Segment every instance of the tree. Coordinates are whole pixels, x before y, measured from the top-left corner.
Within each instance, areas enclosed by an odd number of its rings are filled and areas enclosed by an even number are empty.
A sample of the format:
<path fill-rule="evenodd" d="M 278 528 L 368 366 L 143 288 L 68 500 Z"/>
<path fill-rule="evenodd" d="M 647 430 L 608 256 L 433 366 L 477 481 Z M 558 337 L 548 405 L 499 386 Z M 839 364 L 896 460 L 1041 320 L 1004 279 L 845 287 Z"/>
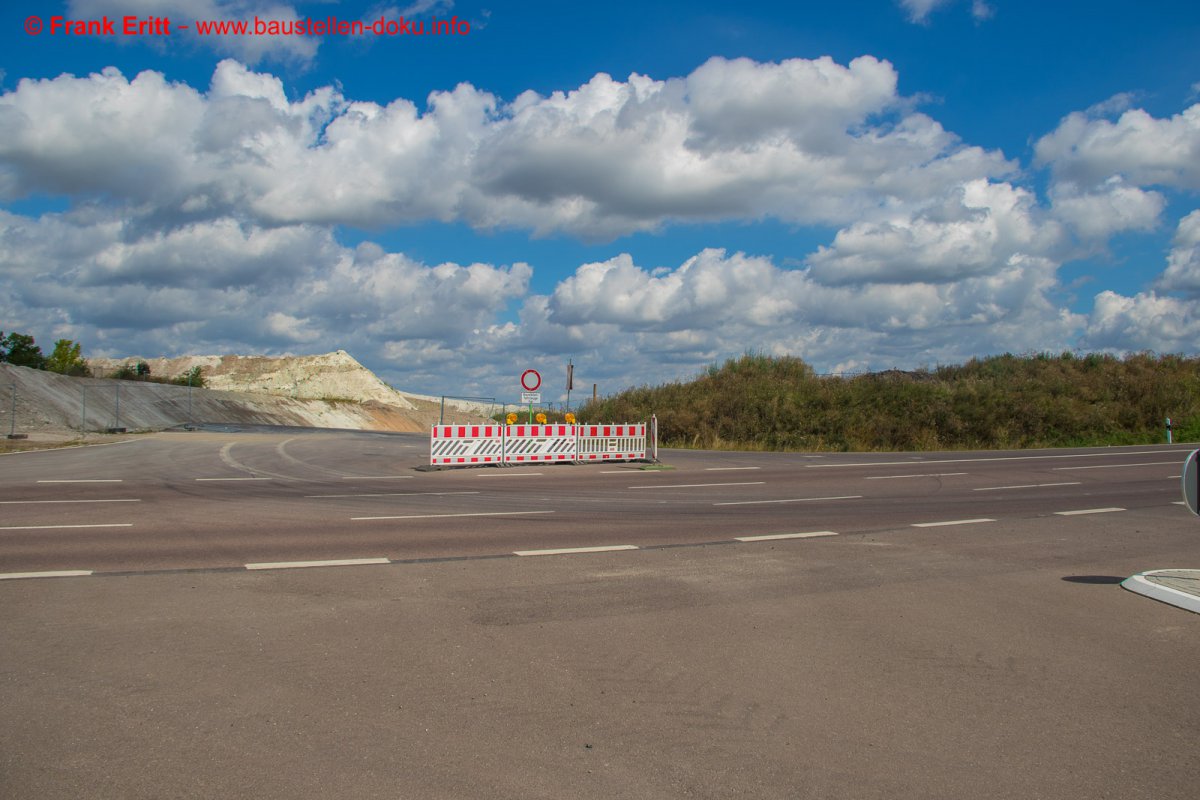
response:
<path fill-rule="evenodd" d="M 3 357 L 1 360 L 16 366 L 24 366 L 36 369 L 45 369 L 46 359 L 32 336 L 13 332 L 0 342 L 0 353 Z"/>
<path fill-rule="evenodd" d="M 68 339 L 58 339 L 53 351 L 46 361 L 46 369 L 58 373 L 75 376 L 90 376 L 91 372 L 86 362 L 81 356 L 81 345 Z"/>

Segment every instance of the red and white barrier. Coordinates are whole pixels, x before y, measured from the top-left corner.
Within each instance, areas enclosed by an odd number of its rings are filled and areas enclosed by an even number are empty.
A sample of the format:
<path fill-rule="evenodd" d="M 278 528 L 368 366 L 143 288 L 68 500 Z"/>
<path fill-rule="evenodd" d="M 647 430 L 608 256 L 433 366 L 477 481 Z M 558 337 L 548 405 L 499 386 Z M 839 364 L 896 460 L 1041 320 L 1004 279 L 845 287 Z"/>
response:
<path fill-rule="evenodd" d="M 452 426 L 441 425 L 433 427 L 431 436 L 430 465 L 460 465 L 498 463 L 502 463 L 504 449 L 503 426 L 497 425 L 456 425 Z"/>
<path fill-rule="evenodd" d="M 575 460 L 576 442 L 576 426 L 563 424 L 549 425 L 536 425 L 504 426 L 504 463 L 569 462 Z"/>
<path fill-rule="evenodd" d="M 586 461 L 613 460 L 613 461 L 646 459 L 647 455 L 646 423 L 624 425 L 579 425 L 577 460 Z"/>
<path fill-rule="evenodd" d="M 542 425 L 441 425 L 432 427 L 430 465 L 465 466 L 479 464 L 516 464 L 646 460 L 649 454 L 646 422 L 631 424 L 585 425 L 550 424 Z"/>

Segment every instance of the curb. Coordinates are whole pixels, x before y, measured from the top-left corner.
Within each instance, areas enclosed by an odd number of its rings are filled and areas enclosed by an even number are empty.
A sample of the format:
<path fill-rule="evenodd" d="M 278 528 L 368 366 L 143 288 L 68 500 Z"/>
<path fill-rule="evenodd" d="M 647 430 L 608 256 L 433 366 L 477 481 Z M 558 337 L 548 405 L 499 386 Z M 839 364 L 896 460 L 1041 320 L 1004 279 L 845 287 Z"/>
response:
<path fill-rule="evenodd" d="M 1144 572 L 1132 576 L 1121 583 L 1123 588 L 1141 595 L 1196 613 L 1200 614 L 1200 570 L 1180 569 L 1165 569 Z M 1177 588 L 1180 583 L 1184 584 L 1188 588 Z"/>

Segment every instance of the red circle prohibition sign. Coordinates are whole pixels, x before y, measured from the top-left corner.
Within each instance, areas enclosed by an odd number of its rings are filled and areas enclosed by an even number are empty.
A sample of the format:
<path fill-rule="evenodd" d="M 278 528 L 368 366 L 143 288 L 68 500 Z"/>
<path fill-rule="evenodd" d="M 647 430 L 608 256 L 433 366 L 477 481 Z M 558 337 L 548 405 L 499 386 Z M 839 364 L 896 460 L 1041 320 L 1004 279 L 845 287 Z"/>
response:
<path fill-rule="evenodd" d="M 533 369 L 529 369 L 522 373 L 520 380 L 522 386 L 524 390 L 530 392 L 535 391 L 540 387 L 541 381 L 540 373 Z M 527 377 L 532 375 L 532 386 L 527 383 Z"/>

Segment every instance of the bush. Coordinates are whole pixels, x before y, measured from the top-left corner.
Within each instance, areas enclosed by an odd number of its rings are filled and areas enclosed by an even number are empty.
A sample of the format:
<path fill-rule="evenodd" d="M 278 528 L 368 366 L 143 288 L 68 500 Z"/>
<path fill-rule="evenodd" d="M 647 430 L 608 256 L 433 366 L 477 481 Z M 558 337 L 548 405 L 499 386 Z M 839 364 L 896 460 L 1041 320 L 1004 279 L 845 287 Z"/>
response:
<path fill-rule="evenodd" d="M 1006 354 L 933 370 L 893 371 L 851 377 L 818 376 L 800 359 L 748 355 L 712 367 L 690 382 L 632 389 L 581 407 L 578 418 L 593 421 L 635 421 L 657 413 L 661 443 L 665 446 L 769 450 L 907 450 L 1050 447 L 1165 442 L 1165 417 L 1174 418 L 1176 441 L 1200 441 L 1200 359 L 1140 353 L 1121 359 L 1100 353 L 1084 356 L 1065 353 L 1022 356 Z"/>

